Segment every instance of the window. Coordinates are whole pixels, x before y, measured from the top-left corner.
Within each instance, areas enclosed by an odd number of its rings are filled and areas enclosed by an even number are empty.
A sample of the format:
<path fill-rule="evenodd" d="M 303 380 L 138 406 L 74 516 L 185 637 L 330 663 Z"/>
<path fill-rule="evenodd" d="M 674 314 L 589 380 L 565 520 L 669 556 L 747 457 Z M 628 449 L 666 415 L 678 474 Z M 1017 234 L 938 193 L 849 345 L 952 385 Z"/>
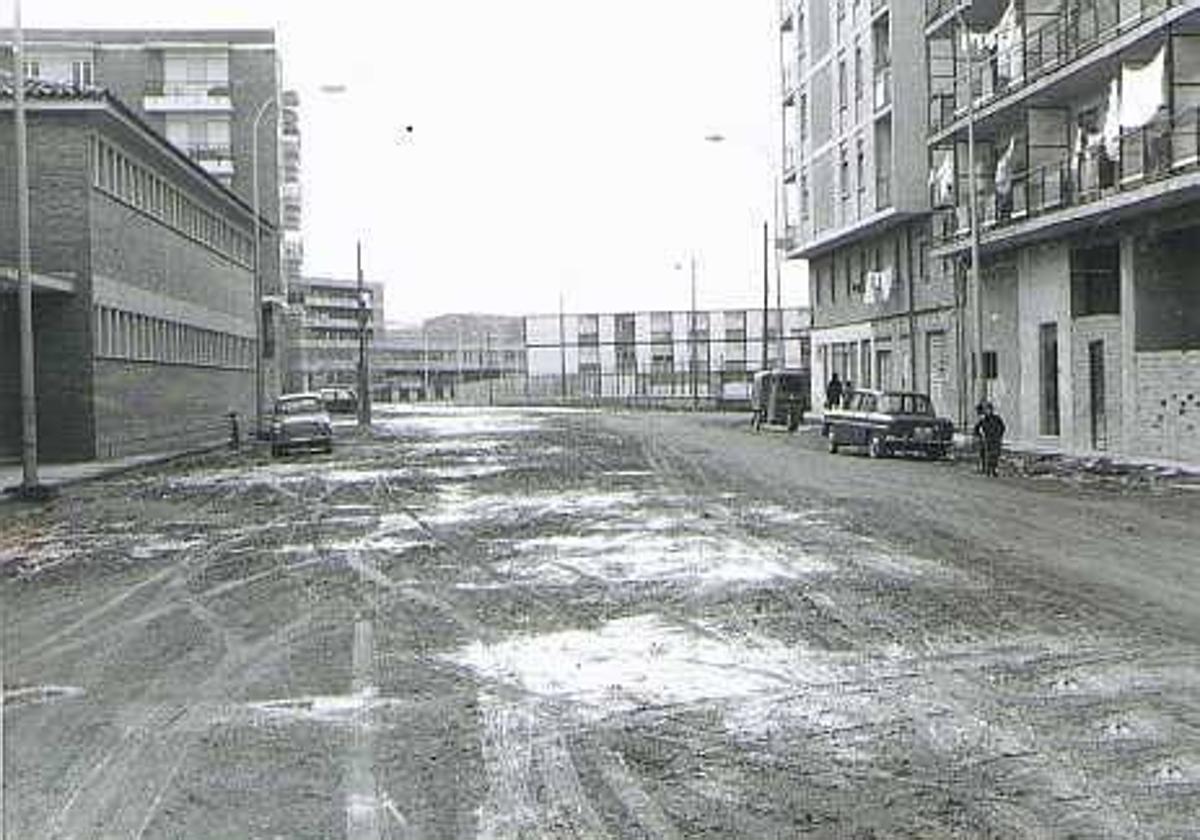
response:
<path fill-rule="evenodd" d="M 860 45 L 856 45 L 854 53 L 854 88 L 855 110 L 856 114 L 861 113 L 861 106 L 863 95 L 863 64 L 862 49 Z"/>
<path fill-rule="evenodd" d="M 93 83 L 93 73 L 92 62 L 89 60 L 73 60 L 71 63 L 71 82 L 76 86 L 91 86 Z"/>
<path fill-rule="evenodd" d="M 1071 288 L 1071 310 L 1074 317 L 1104 314 L 1120 314 L 1120 250 L 1117 242 L 1093 247 L 1072 249 L 1070 256 Z"/>
<path fill-rule="evenodd" d="M 982 354 L 982 375 L 984 379 L 993 380 L 998 378 L 998 361 L 996 351 L 984 351 Z"/>
<path fill-rule="evenodd" d="M 23 63 L 25 77 L 32 79 L 40 78 L 40 62 L 35 60 L 26 60 Z"/>

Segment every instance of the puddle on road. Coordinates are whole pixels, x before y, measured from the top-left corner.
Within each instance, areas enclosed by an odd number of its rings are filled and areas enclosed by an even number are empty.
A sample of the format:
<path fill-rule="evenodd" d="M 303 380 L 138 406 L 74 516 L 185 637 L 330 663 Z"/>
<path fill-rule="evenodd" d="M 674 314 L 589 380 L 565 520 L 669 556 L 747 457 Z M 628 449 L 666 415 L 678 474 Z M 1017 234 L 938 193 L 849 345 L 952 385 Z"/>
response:
<path fill-rule="evenodd" d="M 501 571 L 517 578 L 540 583 L 572 583 L 584 578 L 598 578 L 610 583 L 685 582 L 704 587 L 743 583 L 750 584 L 799 579 L 803 576 L 832 569 L 831 564 L 797 552 L 782 553 L 741 540 L 692 534 L 676 537 L 642 533 L 630 528 L 628 533 L 538 538 L 513 543 L 516 554 Z"/>
<path fill-rule="evenodd" d="M 8 688 L 3 691 L 3 705 L 6 709 L 47 703 L 62 699 L 70 699 L 84 696 L 85 692 L 83 688 L 72 686 L 47 685 Z"/>
<path fill-rule="evenodd" d="M 511 684 L 535 695 L 572 701 L 599 716 L 651 706 L 734 700 L 796 688 L 800 684 L 830 680 L 834 672 L 812 652 L 764 639 L 741 638 L 726 640 L 672 624 L 653 614 L 616 620 L 593 630 L 573 630 L 514 638 L 494 645 L 476 641 L 448 657 L 449 661 L 476 672 L 481 678 Z"/>

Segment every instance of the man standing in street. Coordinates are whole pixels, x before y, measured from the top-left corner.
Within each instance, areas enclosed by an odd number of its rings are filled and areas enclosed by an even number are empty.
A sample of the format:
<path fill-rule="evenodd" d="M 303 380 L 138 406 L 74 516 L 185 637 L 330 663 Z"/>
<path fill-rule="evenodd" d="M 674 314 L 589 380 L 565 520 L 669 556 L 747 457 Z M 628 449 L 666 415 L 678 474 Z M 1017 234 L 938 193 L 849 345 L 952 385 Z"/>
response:
<path fill-rule="evenodd" d="M 834 372 L 825 389 L 825 408 L 830 409 L 837 408 L 840 404 L 843 390 L 842 385 L 837 372 Z"/>
<path fill-rule="evenodd" d="M 996 476 L 1002 440 L 1006 427 L 1001 417 L 995 412 L 992 403 L 985 401 L 977 406 L 978 420 L 973 430 L 979 445 L 981 473 L 988 476 Z"/>

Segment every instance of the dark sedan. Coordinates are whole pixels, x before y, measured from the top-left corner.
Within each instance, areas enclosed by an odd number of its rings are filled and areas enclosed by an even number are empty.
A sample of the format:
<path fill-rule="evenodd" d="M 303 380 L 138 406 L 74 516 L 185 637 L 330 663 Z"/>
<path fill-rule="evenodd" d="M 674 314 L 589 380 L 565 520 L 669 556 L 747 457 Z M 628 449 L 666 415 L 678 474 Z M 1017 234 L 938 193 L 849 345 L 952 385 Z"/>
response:
<path fill-rule="evenodd" d="M 829 451 L 835 453 L 843 446 L 865 447 L 872 458 L 901 453 L 922 454 L 931 457 L 943 457 L 951 450 L 954 427 L 950 420 L 937 417 L 929 397 L 919 393 L 870 390 L 855 390 L 845 397 L 841 408 L 827 410 L 823 422 L 823 432 L 828 440 Z"/>

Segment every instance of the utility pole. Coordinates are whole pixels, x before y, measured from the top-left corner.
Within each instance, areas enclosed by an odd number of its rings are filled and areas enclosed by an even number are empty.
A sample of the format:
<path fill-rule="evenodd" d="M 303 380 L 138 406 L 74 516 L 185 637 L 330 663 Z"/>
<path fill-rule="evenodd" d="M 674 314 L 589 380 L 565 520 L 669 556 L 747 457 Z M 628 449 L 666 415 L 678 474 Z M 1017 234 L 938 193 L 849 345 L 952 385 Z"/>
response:
<path fill-rule="evenodd" d="M 492 332 L 488 330 L 485 336 L 485 371 L 488 377 L 488 402 L 489 406 L 494 405 L 494 376 L 495 372 L 492 368 L 492 362 L 493 358 L 492 349 Z"/>
<path fill-rule="evenodd" d="M 21 384 L 23 478 L 18 493 L 24 498 L 39 498 L 47 494 L 39 482 L 33 319 L 32 273 L 30 249 L 29 198 L 23 31 L 21 21 L 20 0 L 14 0 L 14 125 L 16 137 L 18 250 L 18 304 Z"/>
<path fill-rule="evenodd" d="M 768 240 L 769 230 L 768 223 L 764 221 L 763 226 L 763 296 L 762 319 L 762 370 L 767 371 L 769 362 L 768 341 L 769 295 L 769 259 Z"/>
<path fill-rule="evenodd" d="M 565 405 L 567 396 L 567 374 L 566 355 L 565 332 L 565 317 L 563 305 L 563 297 L 560 291 L 559 300 L 559 335 L 560 357 L 560 387 L 561 399 Z"/>
<path fill-rule="evenodd" d="M 696 293 L 696 263 L 694 253 L 690 257 L 690 320 L 689 325 L 691 386 L 693 410 L 698 410 L 698 379 L 696 341 L 696 318 L 697 314 Z"/>
<path fill-rule="evenodd" d="M 367 351 L 368 337 L 368 309 L 364 285 L 361 254 L 362 250 L 360 239 L 356 244 L 357 289 L 359 308 L 359 341 L 358 374 L 359 401 L 358 422 L 360 428 L 369 428 L 371 421 L 371 400 L 368 355 Z"/>
<path fill-rule="evenodd" d="M 980 266 L 979 228 L 974 124 L 976 116 L 974 88 L 974 53 L 961 7 L 956 12 L 960 35 L 960 43 L 965 51 L 967 60 L 967 88 L 968 106 L 967 121 L 970 234 L 970 279 L 968 293 L 972 303 L 973 325 L 972 359 L 969 371 L 972 383 L 972 391 L 976 405 L 986 399 L 986 390 L 982 367 L 983 346 L 982 331 L 982 286 Z M 964 423 L 971 415 L 969 409 L 963 409 Z"/>
<path fill-rule="evenodd" d="M 780 367 L 786 368 L 786 350 L 782 301 L 781 262 L 781 256 L 783 249 L 783 239 L 780 235 L 780 210 L 779 205 L 780 185 L 776 183 L 773 192 L 775 236 L 773 244 L 775 271 L 776 297 L 776 309 L 779 328 L 778 344 Z"/>

